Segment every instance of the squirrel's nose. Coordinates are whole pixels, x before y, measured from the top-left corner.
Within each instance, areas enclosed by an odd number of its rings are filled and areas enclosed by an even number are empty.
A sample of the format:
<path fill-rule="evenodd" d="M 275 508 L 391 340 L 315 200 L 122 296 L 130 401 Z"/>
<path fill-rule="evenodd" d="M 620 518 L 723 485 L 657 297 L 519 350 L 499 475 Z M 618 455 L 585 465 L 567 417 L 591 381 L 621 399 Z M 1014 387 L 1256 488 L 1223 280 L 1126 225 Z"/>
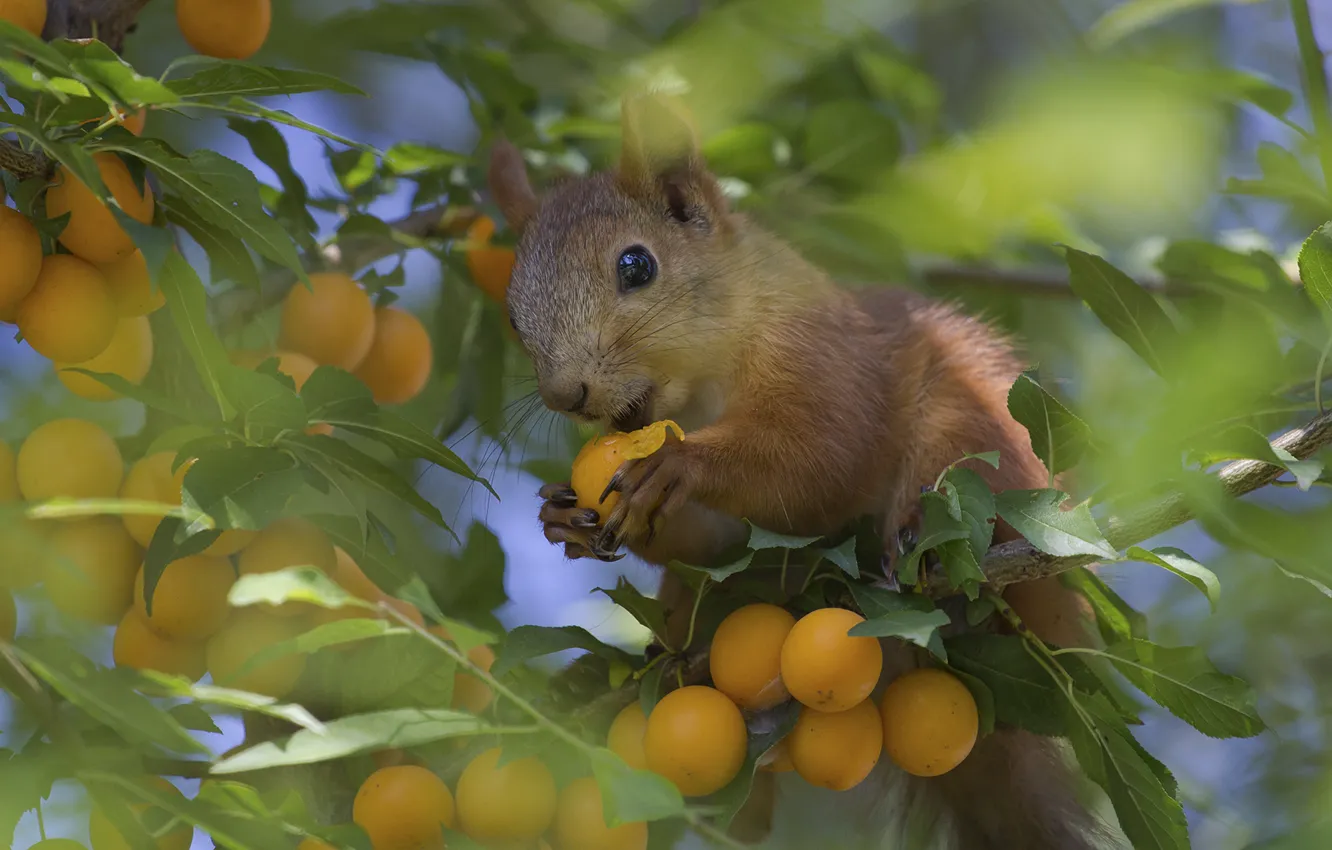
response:
<path fill-rule="evenodd" d="M 556 411 L 576 414 L 582 412 L 587 404 L 589 393 L 589 388 L 586 382 L 570 383 L 547 389 L 543 394 L 549 407 Z"/>

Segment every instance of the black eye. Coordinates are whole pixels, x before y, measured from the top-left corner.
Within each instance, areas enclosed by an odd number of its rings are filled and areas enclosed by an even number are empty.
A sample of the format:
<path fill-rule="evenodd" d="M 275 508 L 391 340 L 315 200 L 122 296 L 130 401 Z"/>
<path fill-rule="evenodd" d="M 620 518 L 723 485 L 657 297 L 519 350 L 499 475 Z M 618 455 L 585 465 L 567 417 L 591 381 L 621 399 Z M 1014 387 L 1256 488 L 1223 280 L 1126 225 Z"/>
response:
<path fill-rule="evenodd" d="M 621 289 L 627 291 L 645 286 L 653 282 L 657 276 L 658 268 L 656 259 L 645 247 L 635 245 L 625 250 L 618 259 L 617 268 Z"/>

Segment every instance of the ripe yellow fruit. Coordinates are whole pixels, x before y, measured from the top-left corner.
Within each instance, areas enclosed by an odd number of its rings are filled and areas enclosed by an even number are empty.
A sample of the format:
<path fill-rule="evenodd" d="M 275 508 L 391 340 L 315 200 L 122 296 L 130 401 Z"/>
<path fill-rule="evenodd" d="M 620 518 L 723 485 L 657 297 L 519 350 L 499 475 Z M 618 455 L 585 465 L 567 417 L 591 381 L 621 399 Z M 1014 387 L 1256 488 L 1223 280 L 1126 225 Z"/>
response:
<path fill-rule="evenodd" d="M 94 806 L 90 819 L 90 841 L 92 850 L 132 850 L 131 845 L 116 828 L 113 823 L 98 807 Z M 155 839 L 153 846 L 159 850 L 188 850 L 193 840 L 193 827 L 187 822 L 177 823 L 169 832 Z M 184 799 L 184 795 L 173 784 L 156 777 L 147 781 L 156 789 Z M 154 819 L 148 820 L 143 817 L 150 807 L 146 804 L 131 804 L 130 811 L 151 829 L 160 821 Z"/>
<path fill-rule="evenodd" d="M 370 775 L 360 787 L 353 801 L 353 821 L 367 833 L 375 850 L 412 850 L 443 847 L 443 828 L 453 829 L 455 821 L 455 807 L 453 798 L 444 782 L 428 769 L 414 765 L 398 765 L 379 769 Z"/>
<path fill-rule="evenodd" d="M 125 115 L 121 122 L 123 127 L 135 136 L 141 136 L 146 126 L 147 114 L 147 108 L 142 108 L 132 113 Z"/>
<path fill-rule="evenodd" d="M 38 353 L 56 362 L 79 363 L 95 358 L 108 347 L 116 331 L 118 315 L 105 280 L 96 267 L 72 255 L 52 255 L 45 258 L 33 290 L 19 304 L 15 313 L 15 321 L 26 342 Z"/>
<path fill-rule="evenodd" d="M 350 594 L 364 601 L 376 603 L 384 594 L 376 584 L 366 576 L 354 559 L 341 547 L 335 546 L 335 567 L 330 576 L 339 586 Z"/>
<path fill-rule="evenodd" d="M 432 370 L 433 356 L 430 337 L 423 325 L 414 315 L 396 307 L 382 307 L 375 311 L 375 334 L 369 351 L 354 372 L 370 390 L 379 404 L 401 404 L 415 398 L 426 386 Z"/>
<path fill-rule="evenodd" d="M 489 706 L 493 698 L 492 690 L 480 679 L 469 673 L 461 671 L 455 674 L 452 707 L 478 715 Z M 469 649 L 466 655 L 469 661 L 488 673 L 493 665 L 496 657 L 494 651 L 487 645 L 482 644 Z M 453 638 L 447 627 L 441 625 L 428 628 L 430 633 L 446 641 L 452 641 Z"/>
<path fill-rule="evenodd" d="M 289 567 L 314 566 L 330 577 L 336 573 L 337 559 L 333 545 L 322 530 L 308 520 L 298 517 L 286 517 L 276 521 L 260 532 L 242 552 L 239 559 L 239 572 L 243 575 L 275 572 Z M 285 616 L 293 616 L 310 612 L 310 605 L 303 603 L 286 603 L 269 609 Z"/>
<path fill-rule="evenodd" d="M 125 257 L 99 266 L 119 314 L 123 317 L 133 317 L 151 314 L 166 304 L 165 294 L 160 288 L 154 289 L 145 256 L 137 249 Z"/>
<path fill-rule="evenodd" d="M 782 646 L 796 622 L 794 616 L 779 606 L 763 603 L 757 603 L 742 607 L 725 618 L 717 629 L 710 649 L 709 664 L 714 686 L 744 710 L 764 710 L 780 704 L 790 697 L 781 677 L 781 662 Z"/>
<path fill-rule="evenodd" d="M 789 736 L 776 743 L 760 762 L 758 769 L 766 772 L 779 773 L 795 771 L 795 767 L 790 754 Z"/>
<path fill-rule="evenodd" d="M 256 369 L 266 361 L 272 358 L 277 358 L 277 370 L 291 378 L 298 394 L 308 379 L 318 367 L 318 363 L 308 356 L 292 351 L 266 352 L 250 350 L 232 351 L 231 358 L 233 363 L 247 369 Z"/>
<path fill-rule="evenodd" d="M 0 640 L 7 641 L 12 641 L 15 636 L 17 628 L 17 611 L 16 604 L 11 593 L 7 590 L 0 589 Z"/>
<path fill-rule="evenodd" d="M 123 463 L 118 446 L 112 437 L 98 425 L 85 420 L 69 418 L 50 421 L 34 429 L 21 446 L 17 456 L 16 471 L 20 491 L 27 501 L 38 501 L 60 497 L 83 499 L 114 497 L 119 489 L 123 474 Z"/>
<path fill-rule="evenodd" d="M 108 625 L 117 624 L 133 602 L 134 579 L 141 564 L 142 552 L 116 518 L 103 516 L 62 523 L 58 530 L 49 536 L 50 548 L 44 574 L 46 592 L 57 608 L 68 616 Z"/>
<path fill-rule="evenodd" d="M 40 236 L 29 220 L 16 210 L 0 203 L 0 255 L 6 259 L 0 266 L 0 310 L 12 315 L 18 304 L 34 288 L 43 262 Z M 0 0 L 0 18 L 3 18 L 4 0 Z"/>
<path fill-rule="evenodd" d="M 0 20 L 6 20 L 26 30 L 35 36 L 41 37 L 47 17 L 47 0 L 0 0 Z"/>
<path fill-rule="evenodd" d="M 109 344 L 101 353 L 86 362 L 74 364 L 62 363 L 54 364 L 58 378 L 72 394 L 94 401 L 113 401 L 121 396 L 95 378 L 76 372 L 64 371 L 69 368 L 80 368 L 91 372 L 115 374 L 132 384 L 139 385 L 151 367 L 153 355 L 153 338 L 149 321 L 145 316 L 121 319 Z"/>
<path fill-rule="evenodd" d="M 337 273 L 310 274 L 310 288 L 298 283 L 292 287 L 284 302 L 281 314 L 280 335 L 280 348 L 306 355 L 318 363 L 353 371 L 364 360 L 372 345 L 375 333 L 375 312 L 368 294 L 348 275 Z"/>
<path fill-rule="evenodd" d="M 203 644 L 166 640 L 154 633 L 136 610 L 131 608 L 122 618 L 116 629 L 113 644 L 113 658 L 116 666 L 144 670 L 152 670 L 171 675 L 181 676 L 193 682 L 198 681 L 207 670 Z"/>
<path fill-rule="evenodd" d="M 121 498 L 147 501 L 179 506 L 182 502 L 182 484 L 185 473 L 193 461 L 185 463 L 173 474 L 172 469 L 176 453 L 167 451 L 145 456 L 131 466 L 119 493 Z M 257 532 L 242 530 L 226 530 L 202 553 L 217 557 L 224 557 L 239 551 L 252 540 Z M 163 517 L 148 515 L 125 515 L 121 518 L 131 535 L 143 548 L 148 546 Z"/>
<path fill-rule="evenodd" d="M 457 806 L 461 829 L 469 837 L 483 844 L 489 843 L 534 841 L 550 826 L 555 816 L 557 793 L 554 779 L 548 768 L 536 757 L 528 757 L 511 761 L 499 766 L 500 748 L 492 748 L 480 754 L 467 765 L 457 783 Z"/>
<path fill-rule="evenodd" d="M 306 836 L 297 847 L 297 850 L 337 850 L 332 845 L 318 838 L 311 836 Z"/>
<path fill-rule="evenodd" d="M 976 703 L 969 690 L 958 678 L 943 670 L 923 668 L 909 672 L 894 680 L 885 690 L 881 703 L 884 750 L 892 761 L 908 773 L 918 776 L 937 776 L 949 772 L 960 764 L 972 750 L 978 737 L 979 719 Z"/>
<path fill-rule="evenodd" d="M 176 9 L 178 26 L 187 43 L 198 53 L 216 58 L 242 60 L 250 58 L 263 46 L 271 27 L 271 0 L 177 0 Z"/>
<path fill-rule="evenodd" d="M 565 787 L 559 796 L 555 822 L 555 836 L 560 847 L 582 850 L 646 850 L 648 838 L 647 823 L 628 823 L 612 828 L 606 824 L 602 795 L 595 779 L 589 777 L 575 780 Z"/>
<path fill-rule="evenodd" d="M 7 442 L 0 440 L 0 504 L 16 502 L 20 499 L 16 470 L 16 457 L 14 451 Z"/>
<path fill-rule="evenodd" d="M 68 222 L 58 239 L 71 253 L 91 263 L 109 263 L 133 253 L 135 249 L 134 242 L 107 206 L 81 181 L 71 172 L 62 167 L 56 170 L 55 185 L 47 191 L 46 205 L 48 217 L 55 218 L 70 213 Z M 151 188 L 145 183 L 140 190 L 125 163 L 113 153 L 101 152 L 93 155 L 105 187 L 126 214 L 140 223 L 149 224 L 153 219 L 154 197 Z"/>
<path fill-rule="evenodd" d="M 673 782 L 685 796 L 704 796 L 722 789 L 738 774 L 744 762 L 747 745 L 747 731 L 742 714 L 733 702 L 718 690 L 704 686 L 689 686 L 673 691 L 661 699 L 648 717 L 644 740 L 644 749 L 649 769 Z"/>
<path fill-rule="evenodd" d="M 584 509 L 596 509 L 603 522 L 618 503 L 620 494 L 613 492 L 601 502 L 601 495 L 620 466 L 627 461 L 647 457 L 665 445 L 669 432 L 683 440 L 683 432 L 677 424 L 669 420 L 661 420 L 631 433 L 614 433 L 589 440 L 574 459 L 571 476 L 571 486 L 577 497 L 577 507 Z"/>
<path fill-rule="evenodd" d="M 489 243 L 496 229 L 496 223 L 487 216 L 480 216 L 467 230 L 468 246 L 466 252 L 466 260 L 468 268 L 476 285 L 491 299 L 502 304 L 506 301 L 507 291 L 515 261 L 515 253 L 512 248 L 504 246 L 493 246 Z"/>
<path fill-rule="evenodd" d="M 635 701 L 621 710 L 612 723 L 607 735 L 607 747 L 616 754 L 632 768 L 638 770 L 647 770 L 648 766 L 644 746 L 644 740 L 647 724 L 647 718 L 639 702 Z"/>
<path fill-rule="evenodd" d="M 281 698 L 290 693 L 306 667 L 306 655 L 290 653 L 254 667 L 244 669 L 252 658 L 272 645 L 295 638 L 304 632 L 305 627 L 298 619 L 278 616 L 257 607 L 252 606 L 235 610 L 227 622 L 206 644 L 206 657 L 208 669 L 216 683 L 223 686 Z"/>
<path fill-rule="evenodd" d="M 790 759 L 797 773 L 810 784 L 838 791 L 848 790 L 864 781 L 879 760 L 883 747 L 883 729 L 878 710 L 872 700 L 868 699 L 848 710 L 834 713 L 827 713 L 806 707 L 802 711 L 796 725 L 787 738 Z"/>
<path fill-rule="evenodd" d="M 848 636 L 848 630 L 865 620 L 857 613 L 839 608 L 817 609 L 800 619 L 793 628 L 782 648 L 781 663 L 782 678 L 792 696 L 806 706 L 827 712 L 846 711 L 868 698 L 878 682 L 882 669 L 882 650 L 877 638 Z"/>
<path fill-rule="evenodd" d="M 0 587 L 12 589 L 22 589 L 32 586 L 40 580 L 48 554 L 47 536 L 54 521 L 38 521 L 15 515 L 10 515 L 0 519 Z"/>
<path fill-rule="evenodd" d="M 150 617 L 144 597 L 144 574 L 141 568 L 135 580 L 135 609 L 149 627 L 163 639 L 182 642 L 198 642 L 209 638 L 223 626 L 229 614 L 227 595 L 236 579 L 236 574 L 229 560 L 205 555 L 198 555 L 182 558 L 167 565 L 159 578 L 154 591 Z"/>

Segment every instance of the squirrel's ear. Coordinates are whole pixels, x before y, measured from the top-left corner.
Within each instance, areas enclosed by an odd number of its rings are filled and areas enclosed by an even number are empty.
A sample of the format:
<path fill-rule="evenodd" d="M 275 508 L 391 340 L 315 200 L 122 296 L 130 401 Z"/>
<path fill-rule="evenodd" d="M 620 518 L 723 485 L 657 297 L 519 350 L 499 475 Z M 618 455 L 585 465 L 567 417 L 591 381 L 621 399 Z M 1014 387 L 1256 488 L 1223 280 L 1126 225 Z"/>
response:
<path fill-rule="evenodd" d="M 622 149 L 617 178 L 622 189 L 632 196 L 648 200 L 665 200 L 672 216 L 682 222 L 722 215 L 725 210 L 725 200 L 715 180 L 708 171 L 698 148 L 696 132 L 686 110 L 678 100 L 661 94 L 640 94 L 626 97 L 622 103 Z"/>
<path fill-rule="evenodd" d="M 501 137 L 492 148 L 488 171 L 488 184 L 510 229 L 520 233 L 536 211 L 538 202 L 528 178 L 526 164 L 519 149 Z"/>

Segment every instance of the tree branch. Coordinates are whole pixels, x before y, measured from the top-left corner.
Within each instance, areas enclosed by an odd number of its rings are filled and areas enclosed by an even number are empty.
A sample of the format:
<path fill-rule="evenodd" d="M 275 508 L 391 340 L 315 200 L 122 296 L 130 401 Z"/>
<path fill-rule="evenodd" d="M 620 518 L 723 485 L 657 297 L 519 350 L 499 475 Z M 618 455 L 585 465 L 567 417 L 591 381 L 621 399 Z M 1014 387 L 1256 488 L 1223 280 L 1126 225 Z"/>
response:
<path fill-rule="evenodd" d="M 1011 584 L 1055 575 L 1100 560 L 1094 556 L 1057 557 L 1040 551 L 1024 540 L 999 544 L 990 549 L 982 565 L 989 585 L 997 590 Z M 1124 549 L 1183 524 L 1194 518 L 1183 493 L 1175 493 L 1125 516 L 1110 518 L 1106 525 L 1106 538 L 1115 549 Z M 1228 496 L 1239 497 L 1272 483 L 1284 472 L 1281 468 L 1253 460 L 1240 460 L 1225 466 L 1216 474 Z M 1284 449 L 1300 460 L 1306 459 L 1332 443 L 1332 412 L 1325 413 L 1303 426 L 1284 433 L 1272 442 L 1273 447 Z M 935 573 L 929 577 L 929 591 L 945 596 L 951 590 L 945 576 Z"/>
<path fill-rule="evenodd" d="M 48 0 L 48 14 L 43 36 L 48 41 L 59 38 L 77 39 L 84 38 L 98 38 L 118 53 L 122 50 L 126 35 L 132 31 L 137 16 L 150 0 Z"/>
<path fill-rule="evenodd" d="M 0 140 L 0 169 L 7 170 L 21 180 L 39 176 L 48 176 L 52 170 L 53 162 L 41 152 L 31 152 L 23 150 L 18 144 L 7 140 Z"/>

